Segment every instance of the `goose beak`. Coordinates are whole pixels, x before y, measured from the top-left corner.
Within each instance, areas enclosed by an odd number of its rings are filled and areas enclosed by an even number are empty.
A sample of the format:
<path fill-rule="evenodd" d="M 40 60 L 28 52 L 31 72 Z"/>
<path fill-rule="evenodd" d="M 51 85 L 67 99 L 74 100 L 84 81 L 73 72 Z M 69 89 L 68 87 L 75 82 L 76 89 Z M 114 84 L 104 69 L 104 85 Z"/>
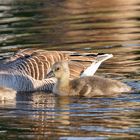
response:
<path fill-rule="evenodd" d="M 52 71 L 50 71 L 46 76 L 45 78 L 50 78 L 55 77 L 54 72 Z"/>

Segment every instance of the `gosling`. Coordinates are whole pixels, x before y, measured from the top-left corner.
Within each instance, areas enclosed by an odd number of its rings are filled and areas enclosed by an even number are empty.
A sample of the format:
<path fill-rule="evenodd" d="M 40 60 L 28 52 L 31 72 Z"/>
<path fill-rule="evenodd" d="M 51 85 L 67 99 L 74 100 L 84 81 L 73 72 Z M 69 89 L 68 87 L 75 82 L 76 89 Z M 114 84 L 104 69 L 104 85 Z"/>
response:
<path fill-rule="evenodd" d="M 58 80 L 57 81 L 53 88 L 53 93 L 57 94 L 61 96 L 84 96 L 88 97 L 97 96 L 105 96 L 118 94 L 123 92 L 127 92 L 131 91 L 131 88 L 125 84 L 119 81 L 110 79 L 104 78 L 97 76 L 91 76 L 81 77 L 73 80 L 69 80 L 70 76 L 69 65 L 68 67 L 68 62 L 64 61 L 60 61 L 62 62 L 58 62 L 53 65 L 51 70 L 47 76 L 48 78 L 53 77 L 54 77 Z"/>
<path fill-rule="evenodd" d="M 16 99 L 16 95 L 18 93 L 14 90 L 10 88 L 4 87 L 0 87 L 0 101 L 12 100 Z"/>

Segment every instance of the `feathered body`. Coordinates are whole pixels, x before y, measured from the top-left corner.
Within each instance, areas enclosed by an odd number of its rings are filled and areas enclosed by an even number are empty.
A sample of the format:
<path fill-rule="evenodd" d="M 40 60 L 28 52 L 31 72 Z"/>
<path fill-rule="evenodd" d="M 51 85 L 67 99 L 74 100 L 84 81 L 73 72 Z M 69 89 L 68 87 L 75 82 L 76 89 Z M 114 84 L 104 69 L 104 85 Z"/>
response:
<path fill-rule="evenodd" d="M 19 51 L 14 55 L 1 63 L 0 66 L 0 86 L 11 88 L 17 91 L 34 91 L 41 90 L 52 91 L 53 86 L 55 82 L 55 78 L 45 78 L 47 73 L 49 72 L 52 66 L 55 62 L 62 61 L 68 61 L 70 69 L 70 78 L 73 79 L 80 76 L 81 73 L 89 66 L 97 63 L 99 58 L 100 58 L 105 55 L 101 55 L 90 53 L 87 54 L 85 53 L 80 54 L 80 53 L 68 51 L 51 51 L 32 49 L 25 49 Z M 97 70 L 98 67 L 96 67 L 96 70 L 93 71 Z"/>
<path fill-rule="evenodd" d="M 64 96 L 72 96 L 77 95 L 89 97 L 96 96 L 100 96 L 105 95 L 103 96 L 113 95 L 124 92 L 128 92 L 131 91 L 131 88 L 125 84 L 119 81 L 106 78 L 104 78 L 97 76 L 89 76 L 73 79 L 75 80 L 69 80 L 70 73 L 69 69 L 68 64 L 66 61 L 62 62 L 63 61 L 53 64 L 51 72 L 47 75 L 50 76 L 48 77 L 53 76 L 58 79 L 53 89 L 53 92 L 59 95 Z"/>

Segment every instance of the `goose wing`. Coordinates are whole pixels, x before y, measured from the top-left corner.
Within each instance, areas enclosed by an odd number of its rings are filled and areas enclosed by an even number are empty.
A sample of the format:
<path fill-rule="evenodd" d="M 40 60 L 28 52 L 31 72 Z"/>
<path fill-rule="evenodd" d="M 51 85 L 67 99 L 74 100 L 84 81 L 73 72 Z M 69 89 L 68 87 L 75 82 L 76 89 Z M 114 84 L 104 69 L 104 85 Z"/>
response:
<path fill-rule="evenodd" d="M 84 72 L 84 76 L 88 75 L 93 75 L 95 71 L 96 71 L 103 60 L 104 59 L 99 60 L 103 54 L 91 53 L 81 53 L 69 51 L 50 51 L 38 49 L 22 49 L 24 50 L 20 50 L 7 60 L 5 64 L 6 69 L 13 69 L 19 71 L 24 74 L 28 75 L 37 80 L 41 80 L 44 79 L 46 74 L 50 71 L 51 67 L 54 63 L 59 61 L 66 60 L 69 62 L 70 71 L 71 75 L 71 79 L 81 76 L 79 75 Z M 101 62 L 98 65 L 97 67 L 97 62 Z M 90 70 L 90 74 L 89 71 L 89 67 L 91 67 Z M 96 64 L 95 66 L 93 65 Z M 93 68 L 93 73 L 92 71 Z"/>

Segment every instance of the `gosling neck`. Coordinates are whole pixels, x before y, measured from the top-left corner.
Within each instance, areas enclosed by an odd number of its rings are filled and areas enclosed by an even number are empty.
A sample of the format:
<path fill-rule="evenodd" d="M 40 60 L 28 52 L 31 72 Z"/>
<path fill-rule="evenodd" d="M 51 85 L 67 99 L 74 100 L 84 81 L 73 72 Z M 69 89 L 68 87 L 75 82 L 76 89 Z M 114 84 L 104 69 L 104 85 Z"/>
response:
<path fill-rule="evenodd" d="M 70 85 L 69 76 L 67 75 L 63 75 L 62 77 L 57 79 L 57 82 L 56 87 L 58 91 L 58 93 L 64 96 L 65 96 L 69 95 L 70 89 Z"/>
<path fill-rule="evenodd" d="M 64 75 L 60 78 L 58 78 L 58 84 L 59 82 L 60 86 L 64 87 L 62 86 L 66 87 L 64 86 L 69 86 L 69 76 L 68 75 Z"/>

